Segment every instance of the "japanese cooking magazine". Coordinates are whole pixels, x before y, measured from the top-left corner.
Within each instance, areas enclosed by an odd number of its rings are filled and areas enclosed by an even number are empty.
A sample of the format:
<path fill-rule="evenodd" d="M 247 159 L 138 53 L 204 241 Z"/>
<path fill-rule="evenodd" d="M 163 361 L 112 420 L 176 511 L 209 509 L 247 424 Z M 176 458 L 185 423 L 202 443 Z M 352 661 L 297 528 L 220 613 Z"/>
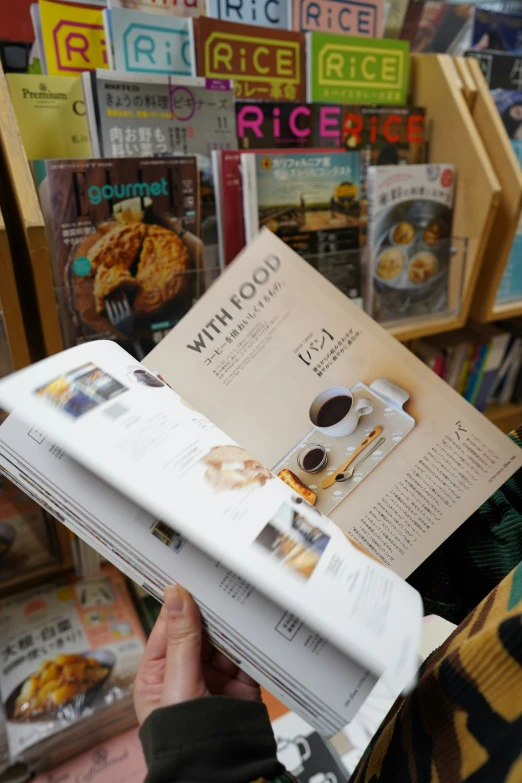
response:
<path fill-rule="evenodd" d="M 422 607 L 419 595 L 402 580 L 522 464 L 518 448 L 273 233 L 264 229 L 162 342 L 140 363 L 112 341 L 87 342 L 0 381 L 0 403 L 8 410 L 17 409 L 0 428 L 0 470 L 160 600 L 164 586 L 175 579 L 192 592 L 201 609 L 210 638 L 262 684 L 324 734 L 332 734 L 352 718 L 380 675 L 401 688 L 407 687 L 417 666 Z"/>
<path fill-rule="evenodd" d="M 455 279 L 458 266 L 451 264 L 453 250 L 451 238 L 452 211 L 455 185 L 455 166 L 448 164 L 429 165 L 425 164 L 397 168 L 393 166 L 369 167 L 368 174 L 369 208 L 368 237 L 368 274 L 366 310 L 380 323 L 392 323 L 405 317 L 444 312 L 458 299 L 459 281 Z"/>
<path fill-rule="evenodd" d="M 66 347 L 101 338 L 118 340 L 136 358 L 143 358 L 182 317 L 204 290 L 203 251 L 200 236 L 199 180 L 196 156 L 179 156 L 154 159 L 146 158 L 44 161 L 35 163 L 41 203 L 50 228 L 54 281 L 61 319 L 63 340 Z"/>

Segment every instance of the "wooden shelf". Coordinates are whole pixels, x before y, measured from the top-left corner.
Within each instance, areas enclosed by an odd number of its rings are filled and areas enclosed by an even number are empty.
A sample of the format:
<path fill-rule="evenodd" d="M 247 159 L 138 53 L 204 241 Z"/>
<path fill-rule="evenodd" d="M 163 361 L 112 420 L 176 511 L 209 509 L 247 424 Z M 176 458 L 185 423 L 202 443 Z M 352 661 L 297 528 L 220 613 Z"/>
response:
<path fill-rule="evenodd" d="M 491 405 L 486 409 L 485 414 L 488 419 L 500 429 L 504 432 L 508 433 L 522 423 L 522 404 L 507 403 L 502 405 Z"/>

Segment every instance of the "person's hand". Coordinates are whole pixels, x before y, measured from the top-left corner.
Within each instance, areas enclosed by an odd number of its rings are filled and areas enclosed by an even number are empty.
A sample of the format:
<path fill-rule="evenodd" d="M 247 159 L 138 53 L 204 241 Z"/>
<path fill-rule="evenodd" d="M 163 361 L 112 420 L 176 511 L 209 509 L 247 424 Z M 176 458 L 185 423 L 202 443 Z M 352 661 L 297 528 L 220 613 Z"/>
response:
<path fill-rule="evenodd" d="M 135 710 L 141 726 L 151 712 L 160 707 L 175 705 L 188 700 L 213 695 L 223 695 L 252 700 L 261 700 L 260 687 L 236 665 L 203 638 L 199 611 L 189 593 L 179 586 L 168 586 L 165 591 L 165 603 L 151 634 L 136 679 L 134 693 Z"/>

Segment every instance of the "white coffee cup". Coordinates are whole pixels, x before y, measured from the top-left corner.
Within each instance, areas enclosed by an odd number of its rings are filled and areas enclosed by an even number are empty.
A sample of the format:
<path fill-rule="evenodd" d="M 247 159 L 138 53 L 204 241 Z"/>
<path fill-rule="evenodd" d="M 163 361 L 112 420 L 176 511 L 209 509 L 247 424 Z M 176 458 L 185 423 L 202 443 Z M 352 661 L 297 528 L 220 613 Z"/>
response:
<path fill-rule="evenodd" d="M 360 397 L 355 398 L 348 388 L 340 386 L 336 386 L 323 391 L 315 398 L 310 407 L 309 416 L 312 423 L 318 431 L 333 437 L 342 437 L 350 435 L 357 429 L 360 417 L 373 412 L 373 404 L 369 399 Z"/>

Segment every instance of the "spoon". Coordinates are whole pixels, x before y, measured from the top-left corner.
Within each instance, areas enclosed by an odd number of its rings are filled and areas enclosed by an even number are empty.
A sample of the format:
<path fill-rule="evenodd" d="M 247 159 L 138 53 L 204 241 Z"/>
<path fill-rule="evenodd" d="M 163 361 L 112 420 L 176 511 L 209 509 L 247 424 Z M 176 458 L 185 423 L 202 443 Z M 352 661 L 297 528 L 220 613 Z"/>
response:
<path fill-rule="evenodd" d="M 365 455 L 348 470 L 344 472 L 337 474 L 334 481 L 341 483 L 350 480 L 353 476 L 356 469 L 377 450 L 380 448 L 385 441 L 385 438 L 380 438 L 377 442 Z"/>

